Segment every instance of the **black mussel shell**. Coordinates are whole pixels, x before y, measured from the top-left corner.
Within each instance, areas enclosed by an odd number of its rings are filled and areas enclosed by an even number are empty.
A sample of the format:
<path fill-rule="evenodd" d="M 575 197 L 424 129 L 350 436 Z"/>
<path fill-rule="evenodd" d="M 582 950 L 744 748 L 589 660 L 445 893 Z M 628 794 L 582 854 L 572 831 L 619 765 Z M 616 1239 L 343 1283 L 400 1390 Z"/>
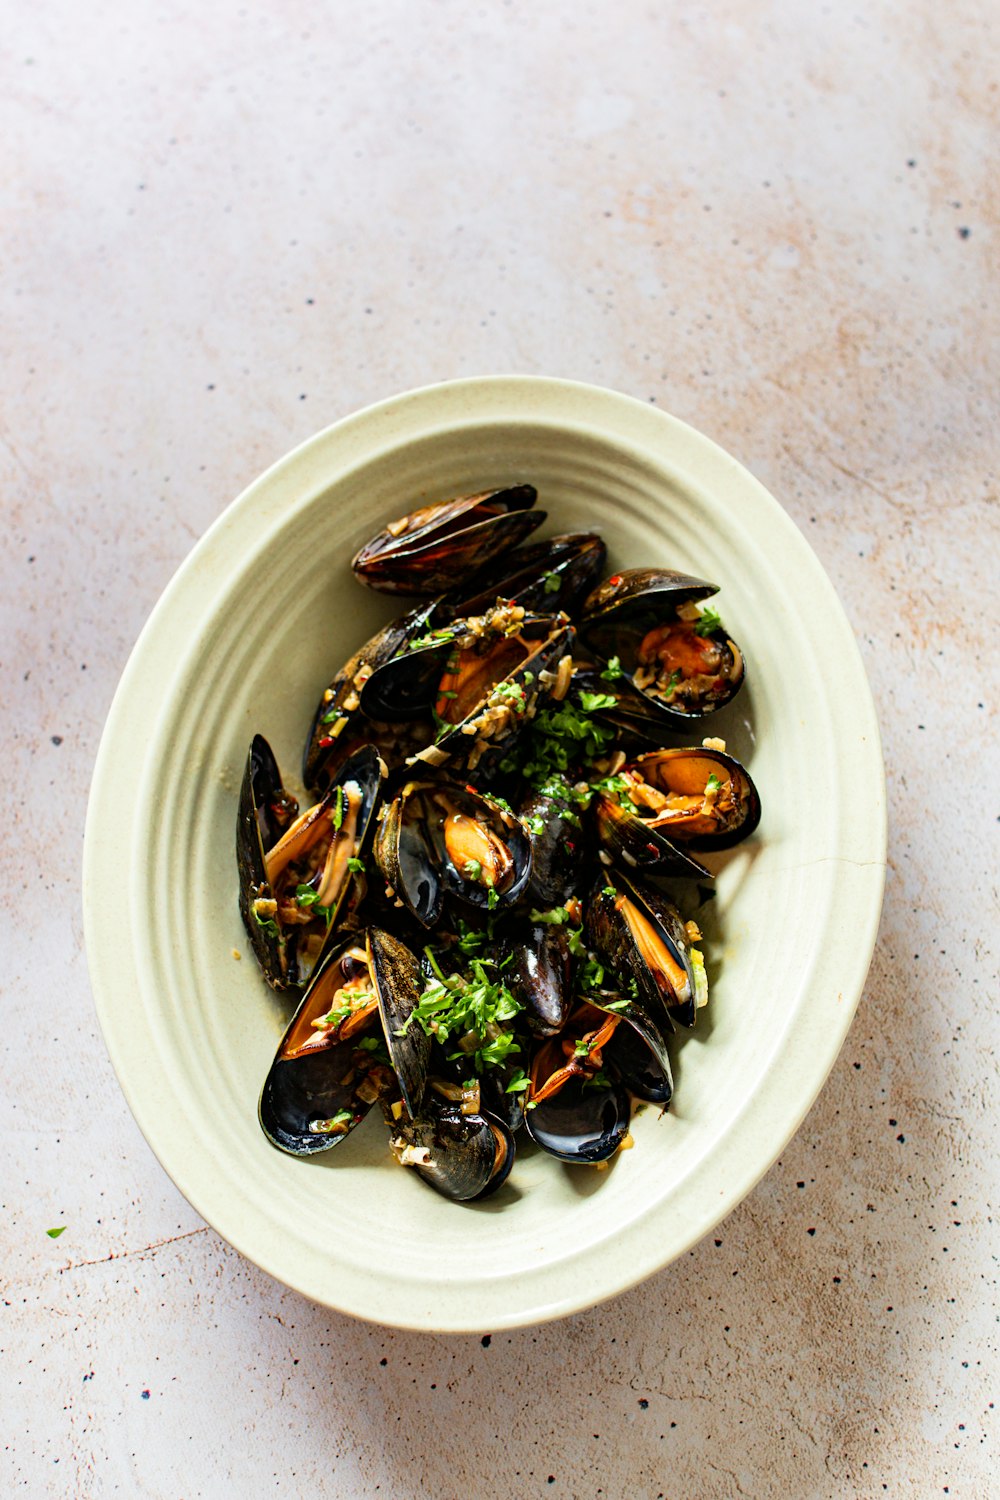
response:
<path fill-rule="evenodd" d="M 437 1094 L 432 1085 L 427 1092 L 423 1113 L 414 1119 L 401 1118 L 393 1128 L 390 1144 L 394 1154 L 401 1164 L 412 1167 L 435 1190 L 453 1201 L 472 1201 L 495 1191 L 509 1175 L 515 1155 L 515 1145 L 511 1132 L 502 1120 L 485 1113 L 464 1115 L 459 1107 Z"/>
<path fill-rule="evenodd" d="M 603 663 L 617 659 L 629 683 L 665 719 L 678 725 L 698 721 L 730 702 L 742 685 L 745 673 L 744 654 L 720 624 L 711 630 L 699 625 L 697 618 L 686 620 L 678 612 L 719 592 L 717 585 L 669 570 L 637 569 L 617 574 L 600 585 L 585 602 L 579 624 L 580 641 Z M 667 667 L 676 662 L 667 677 Z"/>
<path fill-rule="evenodd" d="M 594 826 L 598 843 L 614 863 L 653 874 L 711 881 L 714 877 L 706 868 L 624 804 L 616 793 L 607 791 L 595 794 L 592 806 Z"/>
<path fill-rule="evenodd" d="M 388 1049 L 406 1109 L 413 1117 L 418 1114 L 423 1101 L 432 1039 L 415 1020 L 411 1024 L 410 1017 L 419 1000 L 421 989 L 419 960 L 405 945 L 386 931 L 377 928 L 368 930 L 367 940 L 368 961 Z"/>
<path fill-rule="evenodd" d="M 521 1061 L 519 1057 L 486 1072 L 480 1079 L 481 1111 L 487 1117 L 502 1120 L 512 1135 L 523 1125 L 525 1116 L 526 1088 L 508 1089 L 508 1085 L 513 1082 L 517 1073 L 521 1071 Z M 527 1048 L 527 1038 L 522 1038 L 522 1047 Z"/>
<path fill-rule="evenodd" d="M 265 978 L 276 990 L 308 983 L 318 962 L 340 924 L 355 909 L 364 891 L 364 878 L 351 870 L 348 861 L 363 858 L 369 842 L 386 768 L 374 746 L 363 746 L 342 766 L 336 782 L 319 802 L 288 824 L 279 838 L 265 846 L 261 830 L 262 821 L 272 832 L 281 799 L 272 794 L 262 805 L 257 796 L 272 786 L 277 768 L 266 742 L 258 735 L 252 744 L 241 789 L 237 826 L 237 861 L 240 878 L 240 912 Z M 293 904 L 295 921 L 282 920 L 281 910 Z M 315 845 L 323 841 L 327 851 L 319 862 L 314 857 Z"/>
<path fill-rule="evenodd" d="M 454 587 L 462 579 L 471 577 L 527 537 L 545 518 L 545 512 L 532 510 L 538 493 L 532 485 L 522 484 L 441 501 L 412 512 L 390 525 L 359 550 L 352 563 L 356 578 L 370 587 L 385 592 L 408 595 L 437 594 Z"/>
<path fill-rule="evenodd" d="M 655 831 L 666 840 L 700 850 L 722 850 L 740 843 L 758 827 L 761 809 L 759 796 L 749 773 L 732 755 L 709 746 L 663 749 L 645 753 L 621 769 L 626 780 L 634 773 L 655 792 L 671 795 L 688 803 L 659 813 L 650 808 L 650 816 L 658 820 Z M 648 820 L 638 816 L 634 821 L 648 826 Z"/>
<path fill-rule="evenodd" d="M 696 1010 L 705 998 L 704 968 L 698 950 L 693 949 L 680 913 L 659 891 L 629 879 L 617 870 L 608 872 L 594 888 L 587 906 L 585 937 L 629 993 L 644 1001 L 651 1014 L 669 1029 L 673 1022 L 688 1027 L 695 1025 Z"/>
<path fill-rule="evenodd" d="M 564 1027 L 573 1001 L 572 978 L 572 960 L 565 930 L 558 924 L 524 921 L 511 930 L 505 945 L 505 951 L 510 960 L 504 972 L 507 986 L 524 1008 L 524 1018 L 535 1037 L 552 1037 Z"/>
<path fill-rule="evenodd" d="M 526 894 L 536 908 L 546 909 L 563 905 L 573 896 L 579 894 L 587 879 L 586 864 L 586 839 L 579 805 L 575 799 L 569 781 L 553 774 L 540 790 L 531 790 L 518 808 L 518 814 L 528 834 L 531 846 L 532 868 Z"/>
<path fill-rule="evenodd" d="M 531 873 L 531 846 L 523 827 L 510 810 L 475 789 L 440 778 L 408 782 L 388 806 L 375 836 L 374 855 L 378 868 L 395 895 L 424 926 L 432 926 L 439 917 L 447 894 L 464 904 L 486 910 L 510 906 L 522 895 Z"/>
<path fill-rule="evenodd" d="M 362 705 L 374 718 L 389 719 L 398 711 L 408 714 L 433 710 L 438 727 L 438 738 L 415 756 L 414 761 L 430 767 L 444 766 L 481 782 L 490 778 L 531 720 L 540 701 L 548 697 L 558 679 L 560 662 L 572 654 L 573 633 L 564 616 L 521 615 L 516 606 L 503 606 L 482 617 L 456 622 L 454 639 L 429 645 L 392 661 L 372 675 L 362 694 Z"/>
<path fill-rule="evenodd" d="M 590 1164 L 608 1159 L 619 1147 L 629 1129 L 631 1104 L 627 1090 L 623 1084 L 612 1083 L 607 1086 L 595 1086 L 575 1077 L 559 1093 L 528 1109 L 525 1116 L 526 1127 L 533 1140 L 548 1153 L 568 1163 Z"/>
<path fill-rule="evenodd" d="M 259 1123 L 272 1144 L 291 1155 L 305 1156 L 328 1150 L 341 1143 L 378 1098 L 396 1087 L 381 1032 L 365 951 L 348 942 L 322 960 L 283 1037 L 264 1084 L 259 1105 Z M 368 991 L 370 998 L 337 1025 L 319 1028 L 311 1023 L 329 1014 L 337 989 L 353 984 Z"/>
<path fill-rule="evenodd" d="M 239 907 L 255 956 L 270 984 L 279 990 L 296 981 L 288 976 L 283 943 L 274 923 L 253 920 L 252 905 L 256 899 L 270 897 L 265 857 L 298 812 L 298 803 L 283 789 L 280 771 L 270 746 L 263 736 L 257 734 L 251 743 L 240 791 L 237 820 L 236 850 L 239 879 Z"/>
<path fill-rule="evenodd" d="M 430 629 L 435 606 L 431 604 L 415 609 L 384 627 L 360 648 L 338 672 L 322 695 L 313 718 L 303 758 L 303 781 L 306 787 L 322 796 L 329 788 L 342 765 L 361 744 L 376 741 L 386 763 L 398 763 L 420 746 L 413 739 L 425 744 L 433 732 L 432 724 L 416 725 L 417 736 L 386 734 L 386 727 L 363 712 L 360 705 L 361 690 L 374 671 L 406 649 L 410 641 L 420 639 Z M 396 757 L 392 752 L 396 739 L 400 741 Z"/>
<path fill-rule="evenodd" d="M 467 617 L 486 613 L 499 599 L 515 602 L 531 612 L 552 613 L 562 611 L 570 615 L 592 589 L 605 566 L 607 547 L 598 533 L 585 532 L 565 534 L 529 544 L 510 553 L 500 562 L 459 589 L 454 589 L 440 600 L 442 609 L 450 609 L 455 615 Z"/>
<path fill-rule="evenodd" d="M 598 992 L 588 995 L 589 1003 L 596 1008 L 618 1016 L 619 1022 L 611 1039 L 603 1049 L 604 1062 L 631 1093 L 642 1100 L 660 1105 L 664 1109 L 669 1105 L 673 1092 L 672 1070 L 664 1034 L 641 1000 Z"/>

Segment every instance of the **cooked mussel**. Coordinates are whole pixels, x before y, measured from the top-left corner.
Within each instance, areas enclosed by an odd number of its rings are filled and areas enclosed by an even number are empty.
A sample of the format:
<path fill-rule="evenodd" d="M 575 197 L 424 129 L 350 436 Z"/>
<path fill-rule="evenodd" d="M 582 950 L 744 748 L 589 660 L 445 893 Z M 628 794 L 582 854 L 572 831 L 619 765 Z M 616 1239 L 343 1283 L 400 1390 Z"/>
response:
<path fill-rule="evenodd" d="M 454 1099 L 452 1086 L 431 1079 L 422 1111 L 416 1118 L 408 1118 L 405 1111 L 394 1125 L 390 1141 L 392 1151 L 400 1164 L 411 1167 L 434 1189 L 452 1201 L 472 1201 L 493 1192 L 505 1181 L 513 1165 L 515 1146 L 511 1132 L 501 1119 L 486 1113 L 464 1113 L 461 1104 Z"/>
<path fill-rule="evenodd" d="M 744 680 L 744 660 L 741 650 L 724 629 L 715 609 L 699 610 L 699 604 L 718 592 L 717 585 L 671 570 L 637 569 L 614 575 L 595 589 L 584 604 L 579 625 L 580 640 L 605 664 L 616 660 L 631 686 L 668 719 L 679 723 L 701 718 L 730 702 Z"/>
<path fill-rule="evenodd" d="M 529 1068 L 530 1084 L 525 1120 L 529 1134 L 545 1151 L 569 1163 L 592 1163 L 605 1160 L 619 1148 L 629 1129 L 630 1103 L 626 1088 L 603 1070 L 603 1051 L 615 1034 L 621 1018 L 585 1003 L 575 1009 L 562 1033 L 539 1044 Z"/>
<path fill-rule="evenodd" d="M 694 923 L 687 924 L 670 901 L 656 889 L 625 877 L 619 870 L 608 871 L 603 884 L 596 885 L 587 906 L 585 930 L 587 943 L 598 953 L 628 992 L 643 1001 L 656 1021 L 670 1030 L 674 1022 L 687 1027 L 694 1026 L 697 1009 L 707 1001 L 707 982 L 702 954 L 694 945 L 700 936 Z"/>
<path fill-rule="evenodd" d="M 617 778 L 622 785 L 619 802 L 628 808 L 622 823 L 621 848 L 639 850 L 651 835 L 698 850 L 719 850 L 733 846 L 752 834 L 760 819 L 760 800 L 746 768 L 723 750 L 710 744 L 701 747 L 653 750 L 620 767 Z M 647 863 L 639 856 L 636 863 Z"/>
<path fill-rule="evenodd" d="M 356 904 L 363 890 L 358 867 L 366 849 L 386 769 L 373 745 L 364 746 L 347 761 L 325 797 L 299 816 L 290 816 L 293 804 L 282 790 L 276 761 L 263 736 L 256 736 L 251 746 L 241 788 L 236 844 L 240 883 L 240 911 L 256 956 L 269 983 L 277 990 L 307 983 L 346 906 Z"/>
<path fill-rule="evenodd" d="M 532 510 L 538 493 L 532 485 L 520 484 L 445 500 L 419 508 L 393 522 L 361 548 L 351 563 L 356 577 L 370 587 L 385 592 L 407 595 L 432 595 L 448 590 L 524 540 L 545 518 L 545 512 Z"/>
<path fill-rule="evenodd" d="M 373 720 L 361 709 L 360 693 L 371 674 L 429 631 L 435 605 L 422 605 L 382 628 L 357 651 L 339 671 L 323 694 L 315 712 L 303 756 L 303 783 L 319 795 L 325 794 L 348 759 L 366 742 L 376 743 L 390 770 L 434 734 L 430 720 L 411 723 L 404 729 Z"/>
<path fill-rule="evenodd" d="M 586 882 L 586 841 L 579 797 L 575 793 L 575 785 L 559 774 L 551 774 L 539 788 L 531 788 L 518 807 L 518 813 L 531 843 L 532 867 L 526 896 L 540 909 L 566 905 L 566 901 L 579 893 Z M 585 782 L 581 788 L 584 799 L 590 794 Z"/>
<path fill-rule="evenodd" d="M 409 948 L 396 937 L 379 928 L 369 928 L 366 939 L 366 955 L 386 1042 L 404 1105 L 415 1116 L 422 1106 L 432 1039 L 419 1025 L 410 1024 L 412 1015 L 420 997 L 421 986 L 419 961 Z"/>
<path fill-rule="evenodd" d="M 361 706 L 372 718 L 390 720 L 432 711 L 439 729 L 436 740 L 413 759 L 431 766 L 449 765 L 488 778 L 535 714 L 540 698 L 564 695 L 571 677 L 573 632 L 564 615 L 530 615 L 519 606 L 502 605 L 483 616 L 453 622 L 451 639 L 434 639 L 385 664 L 369 677 L 361 695 Z"/>
<path fill-rule="evenodd" d="M 291 1155 L 310 1155 L 336 1147 L 379 1099 L 395 1092 L 395 1079 L 379 1021 L 377 998 L 365 946 L 350 942 L 330 951 L 321 962 L 284 1035 L 263 1086 L 259 1106 L 259 1121 L 270 1142 Z"/>
<path fill-rule="evenodd" d="M 506 983 L 524 1009 L 524 1019 L 535 1037 L 547 1037 L 557 1034 L 564 1025 L 573 1000 L 572 979 L 572 958 L 564 926 L 525 919 L 511 929 L 504 947 L 507 964 L 505 971 Z"/>
<path fill-rule="evenodd" d="M 508 808 L 469 787 L 440 778 L 408 782 L 386 808 L 376 833 L 373 857 L 388 886 L 424 927 L 433 925 L 440 915 L 446 894 L 467 905 L 486 909 L 513 904 L 524 890 L 531 872 L 531 848 L 523 826 Z"/>
<path fill-rule="evenodd" d="M 528 611 L 543 613 L 562 611 L 570 615 L 593 588 L 605 566 L 607 546 L 596 532 L 564 534 L 517 548 L 505 557 L 499 567 L 493 566 L 461 587 L 453 589 L 440 600 L 439 613 L 465 617 L 484 614 L 499 601 L 518 604 Z"/>

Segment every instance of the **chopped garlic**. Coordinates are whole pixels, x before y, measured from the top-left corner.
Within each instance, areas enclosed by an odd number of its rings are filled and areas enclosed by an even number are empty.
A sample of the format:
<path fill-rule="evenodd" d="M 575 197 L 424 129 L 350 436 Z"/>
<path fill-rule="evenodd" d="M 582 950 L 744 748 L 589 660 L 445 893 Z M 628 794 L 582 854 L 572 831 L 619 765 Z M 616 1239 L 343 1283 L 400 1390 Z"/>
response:
<path fill-rule="evenodd" d="M 726 753 L 726 742 L 723 738 L 717 737 L 705 737 L 702 742 L 702 747 L 722 753 Z"/>

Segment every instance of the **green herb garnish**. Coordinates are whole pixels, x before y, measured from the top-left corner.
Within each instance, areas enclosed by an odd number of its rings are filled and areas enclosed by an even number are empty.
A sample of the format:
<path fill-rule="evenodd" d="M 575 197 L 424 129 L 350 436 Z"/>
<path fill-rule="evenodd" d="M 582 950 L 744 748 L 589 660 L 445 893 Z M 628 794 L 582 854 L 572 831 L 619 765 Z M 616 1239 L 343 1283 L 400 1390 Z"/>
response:
<path fill-rule="evenodd" d="M 333 814 L 333 825 L 335 830 L 339 831 L 343 823 L 344 803 L 344 791 L 342 786 L 338 786 L 336 790 L 336 796 Z"/>
<path fill-rule="evenodd" d="M 613 708 L 617 705 L 617 701 L 612 695 L 582 691 L 579 696 L 582 709 L 588 713 L 593 713 L 606 708 Z"/>
<path fill-rule="evenodd" d="M 510 1082 L 506 1085 L 505 1093 L 516 1093 L 525 1092 L 530 1086 L 530 1080 L 523 1070 L 518 1069 L 515 1073 Z"/>
<path fill-rule="evenodd" d="M 723 628 L 721 618 L 714 608 L 707 605 L 701 612 L 699 617 L 694 626 L 694 633 L 701 637 L 707 636 Z"/>
<path fill-rule="evenodd" d="M 56 1239 L 64 1232 L 67 1227 L 66 1225 L 53 1228 L 50 1228 L 45 1231 L 48 1237 L 52 1239 Z"/>
<path fill-rule="evenodd" d="M 350 857 L 347 863 L 348 870 L 353 873 L 365 873 L 365 864 L 363 860 L 357 857 Z"/>
<path fill-rule="evenodd" d="M 600 675 L 603 680 L 610 682 L 614 681 L 626 675 L 621 667 L 619 657 L 616 655 L 609 659 L 608 663 Z"/>
<path fill-rule="evenodd" d="M 549 594 L 558 592 L 561 586 L 560 580 L 558 575 L 555 571 L 551 571 L 545 575 L 544 584 L 545 593 Z"/>
<path fill-rule="evenodd" d="M 706 793 L 718 791 L 721 785 L 720 779 L 713 773 L 709 777 L 705 789 Z"/>

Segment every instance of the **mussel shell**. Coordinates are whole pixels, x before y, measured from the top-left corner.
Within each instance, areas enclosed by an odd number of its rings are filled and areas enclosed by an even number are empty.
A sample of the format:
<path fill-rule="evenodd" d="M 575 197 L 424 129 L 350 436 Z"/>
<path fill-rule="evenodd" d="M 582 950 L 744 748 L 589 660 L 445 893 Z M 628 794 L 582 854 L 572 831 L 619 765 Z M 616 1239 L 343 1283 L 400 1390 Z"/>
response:
<path fill-rule="evenodd" d="M 740 762 L 726 752 L 707 747 L 657 749 L 641 755 L 626 769 L 637 769 L 649 784 L 662 791 L 672 791 L 684 794 L 700 795 L 710 775 L 715 774 L 724 788 L 731 785 L 733 806 L 720 827 L 714 831 L 688 832 L 680 821 L 649 831 L 672 843 L 683 842 L 686 847 L 701 850 L 722 850 L 738 844 L 754 832 L 760 822 L 761 808 L 759 795 L 750 775 Z M 638 823 L 646 822 L 641 818 L 635 818 Z"/>
<path fill-rule="evenodd" d="M 637 997 L 644 1000 L 651 1014 L 669 1030 L 674 1022 L 689 1028 L 694 1025 L 696 1013 L 696 984 L 684 922 L 676 908 L 659 891 L 631 880 L 616 870 L 607 874 L 603 885 L 596 885 L 587 904 L 586 939 L 627 989 L 634 983 Z M 649 940 L 641 944 L 626 907 L 634 914 L 632 921 Z"/>
<path fill-rule="evenodd" d="M 550 923 L 531 923 L 527 921 L 510 930 L 504 949 L 510 960 L 505 971 L 505 983 L 524 1007 L 524 1018 L 535 1037 L 549 1037 L 559 1032 L 565 1023 L 574 999 L 572 985 L 572 960 L 564 927 Z"/>
<path fill-rule="evenodd" d="M 511 1132 L 502 1120 L 486 1113 L 463 1115 L 460 1108 L 442 1099 L 431 1088 L 427 1093 L 423 1114 L 410 1120 L 402 1120 L 393 1128 L 393 1150 L 407 1146 L 427 1150 L 427 1161 L 407 1163 L 435 1190 L 453 1201 L 472 1201 L 494 1192 L 509 1175 L 515 1157 L 515 1146 Z"/>
<path fill-rule="evenodd" d="M 505 1064 L 489 1070 L 480 1078 L 481 1101 L 481 1113 L 488 1117 L 501 1120 L 513 1135 L 524 1124 L 525 1113 L 526 1089 L 508 1092 L 507 1087 L 522 1066 L 517 1058 Z"/>
<path fill-rule="evenodd" d="M 563 611 L 570 614 L 593 587 L 605 566 L 607 549 L 599 534 L 590 532 L 564 534 L 529 544 L 509 553 L 502 561 L 460 588 L 452 590 L 440 600 L 443 609 L 449 609 L 457 616 L 484 614 L 499 598 L 517 603 L 527 610 L 548 613 Z"/>
<path fill-rule="evenodd" d="M 598 842 L 615 863 L 661 875 L 711 881 L 714 877 L 707 869 L 645 820 L 625 807 L 610 793 L 597 793 L 592 804 L 594 826 Z"/>
<path fill-rule="evenodd" d="M 568 782 L 553 775 L 540 790 L 531 790 L 518 809 L 518 814 L 526 829 L 531 847 L 531 876 L 526 893 L 536 908 L 547 909 L 562 905 L 580 891 L 587 878 L 585 852 L 586 838 L 579 808 L 572 796 Z M 539 821 L 543 824 L 540 832 L 533 831 Z"/>
<path fill-rule="evenodd" d="M 433 926 L 439 918 L 446 894 L 469 906 L 491 910 L 490 891 L 486 885 L 463 878 L 451 860 L 444 842 L 443 825 L 447 810 L 465 814 L 485 826 L 505 844 L 513 864 L 512 879 L 505 889 L 494 893 L 493 907 L 510 906 L 520 897 L 531 875 L 531 848 L 527 834 L 514 815 L 473 788 L 441 779 L 408 782 L 391 802 L 379 826 L 373 851 L 379 870 L 396 895 L 423 926 Z"/>
<path fill-rule="evenodd" d="M 574 633 L 565 616 L 526 615 L 510 633 L 462 632 L 465 622 L 458 622 L 457 638 L 466 640 L 464 663 L 454 642 L 435 643 L 397 658 L 375 672 L 362 693 L 362 706 L 375 717 L 388 719 L 395 710 L 410 714 L 426 712 L 439 698 L 442 684 L 452 681 L 475 683 L 475 690 L 445 696 L 455 716 L 440 724 L 438 740 L 412 759 L 431 768 L 444 765 L 476 781 L 488 781 L 533 717 L 538 705 L 549 693 L 542 677 L 553 677 L 561 659 L 572 653 Z M 511 665 L 510 642 L 515 633 L 527 653 L 515 665 Z"/>
<path fill-rule="evenodd" d="M 269 983 L 276 989 L 283 989 L 296 980 L 288 978 L 282 941 L 253 919 L 251 907 L 254 900 L 269 893 L 264 853 L 277 841 L 282 829 L 270 808 L 283 792 L 280 771 L 270 746 L 263 736 L 255 735 L 250 747 L 241 786 L 237 817 L 236 850 L 239 879 L 239 909 L 256 958 Z"/>
<path fill-rule="evenodd" d="M 355 961 L 349 958 L 350 942 L 330 951 L 320 963 L 282 1039 L 263 1085 L 258 1111 L 261 1127 L 272 1144 L 291 1155 L 306 1156 L 326 1151 L 341 1143 L 371 1107 L 373 1100 L 359 1098 L 358 1089 L 364 1085 L 374 1064 L 371 1053 L 365 1053 L 357 1046 L 362 1039 L 380 1035 L 377 1007 L 373 1007 L 362 1028 L 349 1037 L 290 1058 L 282 1055 L 311 1034 L 310 1021 L 328 1012 L 330 985 L 337 984 L 333 971 Z M 309 1129 L 312 1123 L 331 1119 L 346 1109 L 353 1115 L 347 1130 L 333 1133 Z M 346 966 L 340 972 L 349 978 Z"/>
<path fill-rule="evenodd" d="M 645 1101 L 667 1107 L 673 1095 L 673 1083 L 670 1059 L 663 1031 L 640 1000 L 631 999 L 622 1007 L 622 997 L 591 993 L 588 1002 L 596 1008 L 618 1016 L 619 1022 L 611 1039 L 602 1050 L 605 1064 L 633 1095 Z M 617 1002 L 611 1010 L 606 1003 L 609 999 Z"/>
<path fill-rule="evenodd" d="M 525 1116 L 526 1127 L 533 1140 L 546 1152 L 568 1163 L 585 1164 L 606 1160 L 617 1150 L 629 1129 L 631 1106 L 628 1090 L 619 1082 L 606 1089 L 586 1085 L 574 1077 L 558 1093 L 528 1109 Z"/>
<path fill-rule="evenodd" d="M 411 1116 L 418 1115 L 424 1096 L 432 1039 L 416 1021 L 408 1025 L 411 1015 L 419 1000 L 421 989 L 419 960 L 405 945 L 386 931 L 374 927 L 367 932 L 368 960 L 387 1045 L 404 1103 Z"/>
<path fill-rule="evenodd" d="M 358 580 L 379 591 L 407 595 L 436 594 L 452 588 L 461 579 L 470 577 L 523 540 L 546 519 L 545 512 L 532 510 L 538 493 L 532 485 L 522 484 L 442 501 L 410 513 L 364 544 L 351 565 Z M 476 515 L 485 509 L 487 513 L 481 520 Z"/>
<path fill-rule="evenodd" d="M 260 825 L 272 826 L 263 816 L 266 798 L 276 796 L 273 789 L 278 766 L 263 736 L 254 736 L 241 787 L 237 824 L 237 862 L 240 880 L 239 909 L 254 951 L 268 984 L 279 990 L 309 982 L 323 954 L 327 951 L 345 915 L 349 915 L 363 894 L 363 878 L 344 879 L 335 897 L 321 944 L 311 943 L 307 954 L 303 944 L 306 935 L 316 938 L 307 926 L 289 926 L 275 935 L 254 919 L 254 901 L 274 898 L 268 879 L 266 857 L 277 841 L 264 842 Z M 355 826 L 353 857 L 362 857 L 369 842 L 386 769 L 374 745 L 364 745 L 349 758 L 324 797 L 307 812 L 318 815 L 332 805 L 341 787 L 354 782 L 361 794 Z"/>
<path fill-rule="evenodd" d="M 303 757 L 303 783 L 321 795 L 329 789 L 342 765 L 362 743 L 377 741 L 384 760 L 391 761 L 392 738 L 385 733 L 385 726 L 369 717 L 360 707 L 360 693 L 372 673 L 406 649 L 409 642 L 424 635 L 430 627 L 435 605 L 431 604 L 412 610 L 384 627 L 366 642 L 341 668 L 321 697 L 313 718 Z M 395 760 L 398 764 L 417 746 L 405 735 Z M 434 732 L 428 721 L 428 733 Z"/>
<path fill-rule="evenodd" d="M 616 656 L 633 691 L 641 696 L 663 720 L 680 725 L 698 722 L 730 703 L 743 684 L 745 673 L 745 656 L 726 630 L 718 629 L 708 635 L 733 657 L 738 674 L 725 693 L 704 702 L 695 710 L 667 703 L 650 688 L 641 688 L 635 683 L 637 650 L 648 631 L 673 619 L 679 606 L 701 601 L 717 593 L 719 586 L 672 570 L 638 569 L 617 573 L 596 588 L 585 602 L 579 621 L 579 636 L 586 648 L 605 664 Z"/>

